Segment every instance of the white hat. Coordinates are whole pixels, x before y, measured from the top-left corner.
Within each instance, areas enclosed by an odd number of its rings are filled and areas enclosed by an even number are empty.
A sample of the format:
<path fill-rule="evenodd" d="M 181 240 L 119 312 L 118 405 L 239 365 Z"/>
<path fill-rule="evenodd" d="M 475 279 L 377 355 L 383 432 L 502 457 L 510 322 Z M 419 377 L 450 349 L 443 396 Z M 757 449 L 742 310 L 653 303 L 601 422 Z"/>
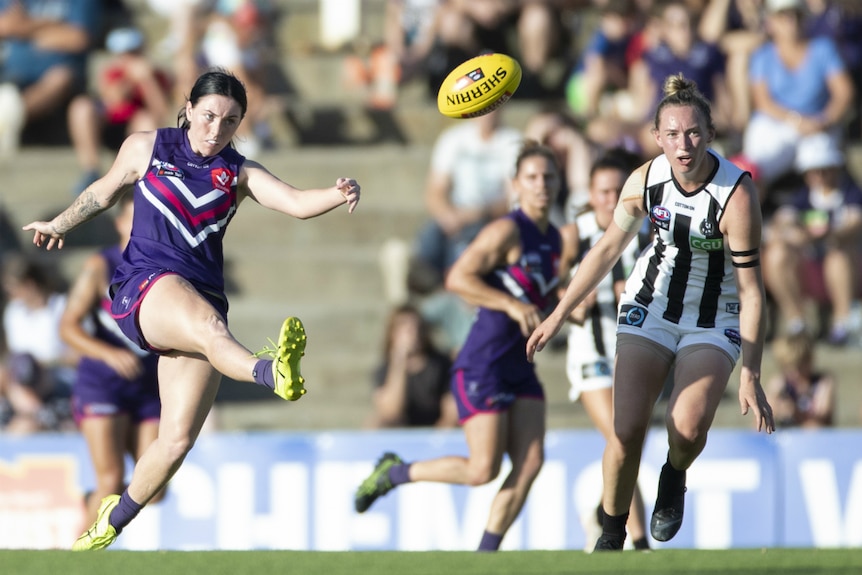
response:
<path fill-rule="evenodd" d="M 786 10 L 803 10 L 803 0 L 766 0 L 766 10 L 771 13 Z"/>
<path fill-rule="evenodd" d="M 137 51 L 144 45 L 144 37 L 141 31 L 135 28 L 129 27 L 113 29 L 106 37 L 106 47 L 111 53 L 118 54 Z"/>
<path fill-rule="evenodd" d="M 846 160 L 837 139 L 825 133 L 820 133 L 802 139 L 799 143 L 796 158 L 796 168 L 799 172 L 803 172 L 814 169 L 820 169 L 843 166 Z"/>

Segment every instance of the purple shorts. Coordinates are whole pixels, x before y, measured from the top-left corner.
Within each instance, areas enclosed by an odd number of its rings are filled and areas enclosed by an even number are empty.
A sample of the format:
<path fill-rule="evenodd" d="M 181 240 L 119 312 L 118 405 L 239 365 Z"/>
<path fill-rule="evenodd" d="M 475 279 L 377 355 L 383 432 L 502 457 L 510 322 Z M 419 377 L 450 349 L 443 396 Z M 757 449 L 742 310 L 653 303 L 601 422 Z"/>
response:
<path fill-rule="evenodd" d="M 485 370 L 476 371 L 463 369 L 457 369 L 452 373 L 451 388 L 456 401 L 460 421 L 464 422 L 474 415 L 482 413 L 498 413 L 507 411 L 517 399 L 526 398 L 541 400 L 545 399 L 543 387 L 535 373 L 522 374 L 515 380 L 508 380 L 505 376 L 493 374 Z"/>
<path fill-rule="evenodd" d="M 150 288 L 161 278 L 167 275 L 179 275 L 178 273 L 164 268 L 154 270 L 144 270 L 137 273 L 122 283 L 112 284 L 109 289 L 112 300 L 111 314 L 126 337 L 136 344 L 143 350 L 159 354 L 168 353 L 173 350 L 158 349 L 149 345 L 141 331 L 138 318 L 140 305 Z M 198 286 L 195 286 L 200 294 L 210 303 L 227 323 L 228 306 L 226 298 L 221 294 L 217 294 L 201 290 Z"/>
<path fill-rule="evenodd" d="M 131 380 L 123 378 L 103 362 L 89 358 L 84 358 L 79 362 L 76 380 L 72 390 L 73 412 L 75 421 L 79 423 L 83 418 L 116 416 L 122 414 L 128 414 L 134 423 L 159 419 L 161 408 L 157 376 L 158 356 L 150 355 L 142 358 L 144 371 L 138 378 Z"/>

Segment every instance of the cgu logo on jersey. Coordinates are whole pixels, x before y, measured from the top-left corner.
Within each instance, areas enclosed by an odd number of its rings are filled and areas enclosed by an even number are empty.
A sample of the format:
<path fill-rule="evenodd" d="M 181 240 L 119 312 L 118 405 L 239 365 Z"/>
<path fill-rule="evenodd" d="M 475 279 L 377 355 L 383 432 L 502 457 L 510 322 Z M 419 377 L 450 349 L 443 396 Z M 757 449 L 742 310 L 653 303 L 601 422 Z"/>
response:
<path fill-rule="evenodd" d="M 723 238 L 702 238 L 691 236 L 690 239 L 690 248 L 707 251 L 720 251 L 724 249 Z"/>
<path fill-rule="evenodd" d="M 233 172 L 225 168 L 214 168 L 211 172 L 212 181 L 214 188 L 227 193 L 229 190 L 234 178 Z"/>
<path fill-rule="evenodd" d="M 724 249 L 723 239 L 720 235 L 716 238 L 716 223 L 711 219 L 705 219 L 700 223 L 699 232 L 706 238 L 700 238 L 693 236 L 690 237 L 690 245 L 693 249 L 697 249 L 707 251 L 720 251 Z"/>
<path fill-rule="evenodd" d="M 665 230 L 670 230 L 670 223 L 671 215 L 669 210 L 662 206 L 655 206 L 651 209 L 650 220 L 658 227 Z"/>

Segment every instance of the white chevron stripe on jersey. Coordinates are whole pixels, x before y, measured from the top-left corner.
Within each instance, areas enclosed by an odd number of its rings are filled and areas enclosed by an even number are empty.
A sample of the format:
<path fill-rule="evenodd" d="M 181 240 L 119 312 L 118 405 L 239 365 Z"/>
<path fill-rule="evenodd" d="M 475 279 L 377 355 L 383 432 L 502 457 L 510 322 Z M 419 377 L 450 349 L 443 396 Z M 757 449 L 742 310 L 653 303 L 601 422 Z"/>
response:
<path fill-rule="evenodd" d="M 222 190 L 214 189 L 207 193 L 199 197 L 195 196 L 188 188 L 182 179 L 174 176 L 169 176 L 165 178 L 173 184 L 183 197 L 193 208 L 198 209 L 212 202 L 221 198 L 226 193 Z"/>
<path fill-rule="evenodd" d="M 226 213 L 224 217 L 218 220 L 214 223 L 204 227 L 196 234 L 189 230 L 183 221 L 175 216 L 171 209 L 162 203 L 146 186 L 143 181 L 139 181 L 138 186 L 142 193 L 149 203 L 155 207 L 181 234 L 188 244 L 192 247 L 196 247 L 207 238 L 210 234 L 219 232 L 229 221 L 236 210 L 236 206 L 232 205 Z"/>

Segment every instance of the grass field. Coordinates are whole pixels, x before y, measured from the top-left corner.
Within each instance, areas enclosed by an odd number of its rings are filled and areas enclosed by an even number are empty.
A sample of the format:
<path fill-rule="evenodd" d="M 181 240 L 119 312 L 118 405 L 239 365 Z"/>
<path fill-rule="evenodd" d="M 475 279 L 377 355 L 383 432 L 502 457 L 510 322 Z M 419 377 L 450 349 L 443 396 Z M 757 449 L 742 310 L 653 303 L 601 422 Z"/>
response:
<path fill-rule="evenodd" d="M 0 551 L 0 573 L 7 575 L 79 575 L 110 574 L 133 575 L 244 575 L 248 574 L 395 575 L 579 575 L 594 574 L 681 575 L 685 574 L 784 575 L 857 575 L 862 572 L 862 549 L 755 549 L 714 551 L 666 550 L 642 553 L 631 551 L 609 554 L 587 554 L 575 551 L 507 551 L 494 554 L 482 554 L 471 552 L 294 552 L 290 551 L 206 552 L 143 552 L 113 551 L 90 553 L 74 553 L 63 551 Z"/>

